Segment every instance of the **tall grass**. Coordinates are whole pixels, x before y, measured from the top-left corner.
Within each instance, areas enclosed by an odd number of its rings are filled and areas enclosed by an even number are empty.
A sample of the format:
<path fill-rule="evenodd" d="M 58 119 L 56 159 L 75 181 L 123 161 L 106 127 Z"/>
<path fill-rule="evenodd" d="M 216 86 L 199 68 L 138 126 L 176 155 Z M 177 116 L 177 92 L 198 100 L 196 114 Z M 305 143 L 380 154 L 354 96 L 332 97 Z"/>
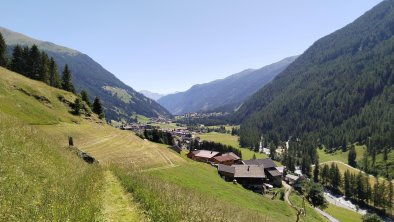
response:
<path fill-rule="evenodd" d="M 153 221 L 211 221 L 261 221 L 275 221 L 267 216 L 251 210 L 237 207 L 230 203 L 220 200 L 215 199 L 207 195 L 182 187 L 170 182 L 165 181 L 153 176 L 130 169 L 112 166 L 111 169 L 119 179 L 126 190 L 132 194 L 135 199 L 139 202 L 144 209 L 148 217 Z"/>
<path fill-rule="evenodd" d="M 100 192 L 102 185 L 102 171 L 98 165 L 88 165 L 71 152 L 50 138 L 46 138 L 44 133 L 13 118 L 0 113 L 0 221 L 93 221 L 100 212 Z"/>

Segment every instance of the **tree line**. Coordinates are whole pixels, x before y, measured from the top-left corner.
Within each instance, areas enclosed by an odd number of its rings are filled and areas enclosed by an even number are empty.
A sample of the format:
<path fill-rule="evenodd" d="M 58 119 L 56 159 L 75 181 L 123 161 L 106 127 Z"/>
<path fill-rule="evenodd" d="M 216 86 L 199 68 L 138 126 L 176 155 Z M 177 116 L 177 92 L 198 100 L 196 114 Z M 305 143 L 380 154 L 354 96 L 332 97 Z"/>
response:
<path fill-rule="evenodd" d="M 208 150 L 215 151 L 223 153 L 232 152 L 241 158 L 242 158 L 242 154 L 240 150 L 234 147 L 220 143 L 209 141 L 202 141 L 202 142 L 196 139 L 195 139 L 191 141 L 190 146 L 190 150 Z"/>
<path fill-rule="evenodd" d="M 80 115 L 83 108 L 88 115 L 91 110 L 101 118 L 104 118 L 103 108 L 100 100 L 97 96 L 91 104 L 88 94 L 85 90 L 81 91 L 80 95 L 77 95 L 72 80 L 72 73 L 67 64 L 65 65 L 61 77 L 59 74 L 58 66 L 53 57 L 49 57 L 47 53 L 39 50 L 37 46 L 33 45 L 33 47 L 16 45 L 13 49 L 10 59 L 7 56 L 7 46 L 1 32 L 0 35 L 0 66 L 7 68 L 12 71 L 19 73 L 29 78 L 43 82 L 50 86 L 68 91 L 78 96 L 75 100 L 73 106 L 73 114 Z M 84 101 L 90 109 L 89 109 L 83 106 Z"/>
<path fill-rule="evenodd" d="M 358 204 L 372 206 L 379 210 L 383 210 L 391 215 L 393 200 L 393 183 L 390 179 L 388 183 L 386 180 L 381 181 L 376 177 L 373 186 L 368 176 L 360 171 L 356 174 L 357 173 L 352 173 L 348 170 L 342 175 L 339 170 L 336 164 L 332 163 L 331 165 L 325 164 L 322 166 L 315 168 L 319 168 L 320 173 L 318 174 L 318 178 L 314 178 L 314 180 L 320 183 L 326 188 L 331 190 L 336 193 L 343 193 L 345 197 L 358 203 Z"/>
<path fill-rule="evenodd" d="M 174 139 L 171 133 L 166 131 L 164 131 L 157 129 L 145 129 L 143 134 L 144 138 L 149 140 L 153 142 L 159 143 L 166 144 L 171 146 L 174 145 Z"/>

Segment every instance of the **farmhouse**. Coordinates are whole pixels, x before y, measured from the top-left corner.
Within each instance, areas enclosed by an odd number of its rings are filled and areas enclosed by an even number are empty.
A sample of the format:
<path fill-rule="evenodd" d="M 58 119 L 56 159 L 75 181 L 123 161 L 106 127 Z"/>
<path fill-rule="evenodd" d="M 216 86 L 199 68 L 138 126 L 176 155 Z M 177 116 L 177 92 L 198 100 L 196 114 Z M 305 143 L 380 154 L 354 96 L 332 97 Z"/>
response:
<path fill-rule="evenodd" d="M 251 189 L 262 189 L 266 178 L 263 166 L 255 165 L 235 165 L 229 166 L 221 164 L 219 164 L 218 167 L 218 171 L 219 175 L 227 181 L 231 181 L 235 180 L 246 188 Z"/>
<path fill-rule="evenodd" d="M 214 162 L 214 157 L 220 155 L 220 153 L 215 151 L 203 150 L 194 150 L 196 151 L 191 151 L 186 155 L 190 158 L 196 161 L 205 162 Z"/>
<path fill-rule="evenodd" d="M 287 174 L 284 179 L 288 184 L 293 186 L 294 187 L 300 187 L 301 185 L 301 181 L 305 178 L 303 177 L 297 176 L 295 175 Z"/>
<path fill-rule="evenodd" d="M 216 156 L 213 158 L 214 162 L 214 163 L 218 164 L 222 164 L 231 166 L 232 165 L 240 160 L 240 157 L 239 157 L 235 154 L 232 152 L 228 152 L 230 153 L 226 153 L 220 156 Z"/>
<path fill-rule="evenodd" d="M 267 178 L 271 184 L 275 186 L 280 187 L 282 183 L 282 173 L 280 173 L 277 169 L 277 165 L 269 158 L 265 158 L 267 159 L 254 159 L 241 161 L 246 165 L 254 165 L 263 166 L 264 168 L 265 173 L 267 176 Z"/>

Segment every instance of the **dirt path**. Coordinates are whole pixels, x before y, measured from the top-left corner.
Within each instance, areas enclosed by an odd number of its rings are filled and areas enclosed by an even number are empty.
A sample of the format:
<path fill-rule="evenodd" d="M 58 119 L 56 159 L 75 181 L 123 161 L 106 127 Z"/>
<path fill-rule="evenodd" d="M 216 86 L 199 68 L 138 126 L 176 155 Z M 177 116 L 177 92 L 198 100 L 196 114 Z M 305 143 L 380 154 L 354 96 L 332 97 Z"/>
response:
<path fill-rule="evenodd" d="M 126 193 L 121 185 L 115 176 L 109 171 L 105 171 L 104 176 L 105 180 L 103 198 L 103 210 L 102 215 L 99 221 L 106 221 L 110 222 L 112 221 L 116 222 L 120 221 L 129 222 L 146 221 L 141 210 L 139 208 L 137 203 L 133 203 L 132 197 Z"/>

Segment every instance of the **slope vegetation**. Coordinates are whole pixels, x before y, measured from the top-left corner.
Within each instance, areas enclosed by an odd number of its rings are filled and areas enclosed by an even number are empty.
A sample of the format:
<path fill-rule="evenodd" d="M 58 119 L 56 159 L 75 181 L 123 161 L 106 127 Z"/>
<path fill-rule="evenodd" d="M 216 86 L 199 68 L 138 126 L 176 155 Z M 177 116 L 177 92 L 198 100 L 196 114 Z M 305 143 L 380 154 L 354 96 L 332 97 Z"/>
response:
<path fill-rule="evenodd" d="M 73 74 L 73 81 L 78 91 L 86 89 L 93 100 L 95 95 L 101 98 L 106 109 L 105 111 L 107 119 L 114 119 L 123 118 L 128 119 L 134 113 L 150 117 L 165 116 L 172 115 L 165 109 L 153 100 L 144 96 L 122 82 L 118 78 L 88 56 L 75 50 L 53 44 L 53 43 L 37 40 L 13 31 L 0 27 L 0 31 L 4 37 L 10 50 L 15 44 L 32 46 L 34 43 L 38 46 L 40 50 L 46 51 L 48 55 L 54 58 L 60 69 L 66 64 L 68 64 Z M 126 100 L 123 98 L 130 98 Z"/>
<path fill-rule="evenodd" d="M 217 80 L 204 84 L 196 85 L 184 92 L 167 95 L 159 99 L 158 102 L 174 114 L 180 114 L 192 112 L 207 111 L 227 111 L 231 112 L 250 96 L 263 86 L 269 82 L 278 74 L 285 69 L 288 65 L 294 61 L 296 57 L 290 57 L 257 70 L 249 69 L 230 76 L 224 79 Z"/>
<path fill-rule="evenodd" d="M 155 221 L 291 221 L 296 219 L 296 212 L 284 202 L 277 199 L 273 200 L 245 189 L 240 186 L 225 182 L 217 174 L 216 169 L 206 164 L 193 162 L 162 145 L 143 140 L 128 131 L 121 131 L 105 124 L 95 116 L 83 116 L 79 117 L 71 115 L 69 103 L 75 99 L 74 95 L 48 86 L 43 83 L 28 79 L 20 75 L 1 68 L 0 73 L 0 160 L 1 172 L 0 183 L 1 207 L 1 221 L 68 221 L 123 220 L 128 221 L 149 219 Z M 73 137 L 75 146 L 97 158 L 101 164 L 88 165 L 67 148 L 69 135 Z M 320 216 L 311 214 L 305 217 L 305 221 L 325 221 Z"/>

